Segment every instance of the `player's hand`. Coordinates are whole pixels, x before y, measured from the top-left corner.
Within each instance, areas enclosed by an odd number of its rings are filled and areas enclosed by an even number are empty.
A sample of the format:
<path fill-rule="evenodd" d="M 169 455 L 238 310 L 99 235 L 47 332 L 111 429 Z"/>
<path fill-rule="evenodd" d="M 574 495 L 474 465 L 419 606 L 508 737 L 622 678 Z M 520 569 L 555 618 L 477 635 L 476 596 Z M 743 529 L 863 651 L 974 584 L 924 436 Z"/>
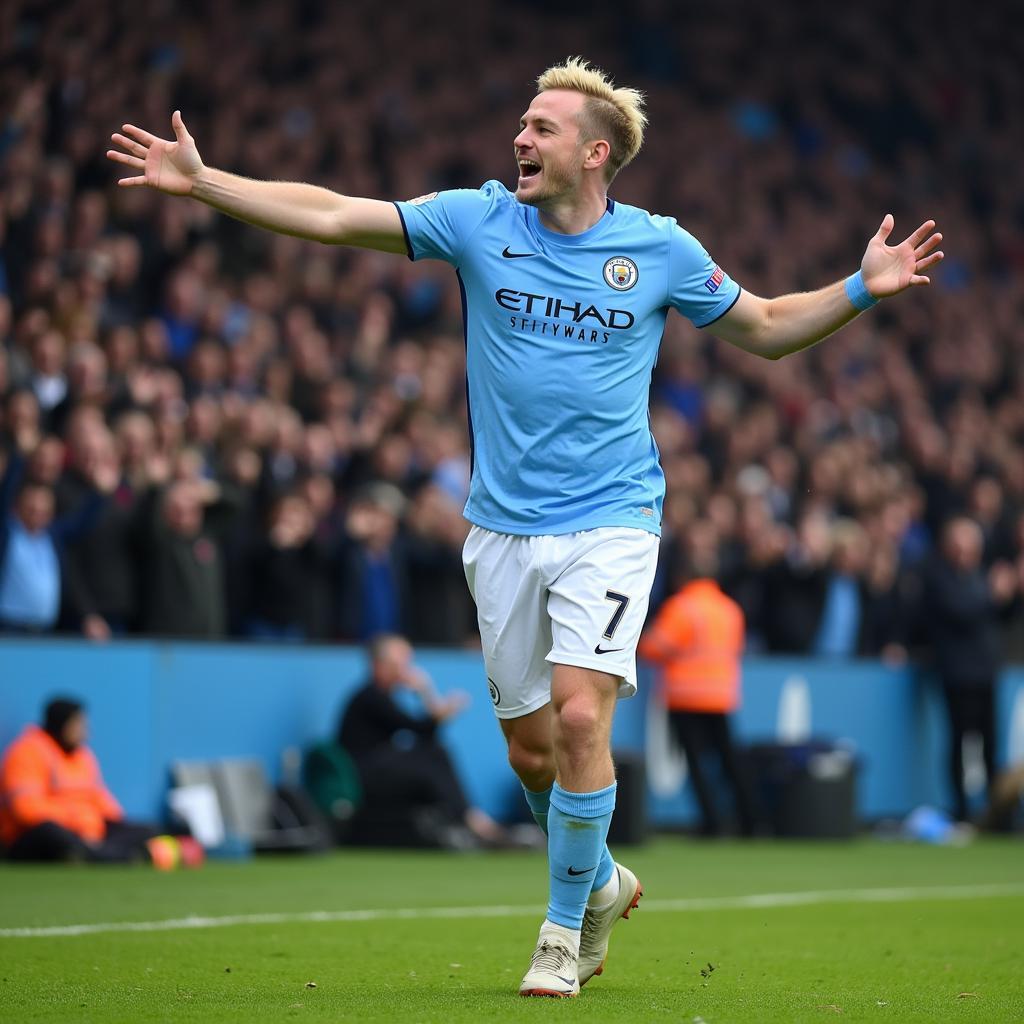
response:
<path fill-rule="evenodd" d="M 175 136 L 174 142 L 159 138 L 142 129 L 130 124 L 123 125 L 123 134 L 114 133 L 111 140 L 122 148 L 107 150 L 107 157 L 138 172 L 135 176 L 120 179 L 117 185 L 125 187 L 147 186 L 172 195 L 190 195 L 196 179 L 204 168 L 193 138 L 189 135 L 179 111 L 175 111 L 171 121 Z"/>
<path fill-rule="evenodd" d="M 865 287 L 874 298 L 878 299 L 894 295 L 910 287 L 930 284 L 930 279 L 923 272 L 941 261 L 945 254 L 936 248 L 942 239 L 942 234 L 933 231 L 936 225 L 934 220 L 926 221 L 904 241 L 892 247 L 886 243 L 895 225 L 892 214 L 886 214 L 876 234 L 867 245 L 861 267 Z"/>

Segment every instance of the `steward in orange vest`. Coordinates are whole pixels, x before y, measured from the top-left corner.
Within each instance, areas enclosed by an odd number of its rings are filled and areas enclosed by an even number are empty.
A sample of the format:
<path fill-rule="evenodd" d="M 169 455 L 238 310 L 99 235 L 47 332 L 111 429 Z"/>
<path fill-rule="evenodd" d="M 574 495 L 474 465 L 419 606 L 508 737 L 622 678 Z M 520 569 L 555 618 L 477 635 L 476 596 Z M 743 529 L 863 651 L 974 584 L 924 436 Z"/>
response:
<path fill-rule="evenodd" d="M 710 576 L 692 577 L 664 603 L 637 648 L 641 656 L 659 665 L 660 689 L 673 730 L 686 755 L 688 770 L 703 817 L 701 832 L 705 835 L 719 835 L 724 827 L 702 763 L 707 750 L 716 752 L 732 791 L 740 832 L 746 836 L 755 832 L 753 802 L 731 738 L 728 715 L 739 707 L 741 660 L 746 625 L 739 605 L 724 593 Z M 714 550 L 699 551 L 703 534 L 697 528 L 690 540 L 706 573 L 716 561 Z"/>
<path fill-rule="evenodd" d="M 46 706 L 43 728 L 30 724 L 8 748 L 0 764 L 0 842 L 7 846 L 12 860 L 61 860 L 126 861 L 147 858 L 147 841 L 158 832 L 150 826 L 125 822 L 122 808 L 104 784 L 96 757 L 85 744 L 87 724 L 82 705 L 73 700 L 57 699 Z"/>
<path fill-rule="evenodd" d="M 9 847 L 26 831 L 45 822 L 53 822 L 73 832 L 87 842 L 100 842 L 105 836 L 108 822 L 123 818 L 123 810 L 103 783 L 98 763 L 91 750 L 83 745 L 66 751 L 51 732 L 30 724 L 8 749 L 0 766 L 0 840 Z"/>
<path fill-rule="evenodd" d="M 664 702 L 670 710 L 720 713 L 731 713 L 739 707 L 740 684 L 740 660 L 744 643 L 744 621 L 742 612 L 737 603 L 723 593 L 714 579 L 696 579 L 685 584 L 681 590 L 662 605 L 653 624 L 639 645 L 639 654 L 660 666 Z"/>

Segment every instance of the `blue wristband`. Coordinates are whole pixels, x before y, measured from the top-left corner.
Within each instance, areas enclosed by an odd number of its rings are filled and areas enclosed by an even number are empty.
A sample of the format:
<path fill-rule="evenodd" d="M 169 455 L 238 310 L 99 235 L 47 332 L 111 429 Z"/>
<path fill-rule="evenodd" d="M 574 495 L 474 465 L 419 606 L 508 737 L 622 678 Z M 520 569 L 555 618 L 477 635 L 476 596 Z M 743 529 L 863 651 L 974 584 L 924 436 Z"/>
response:
<path fill-rule="evenodd" d="M 864 311 L 876 305 L 878 300 L 870 294 L 865 285 L 862 272 L 858 270 L 855 274 L 850 275 L 844 282 L 846 296 L 854 307 L 859 311 Z"/>

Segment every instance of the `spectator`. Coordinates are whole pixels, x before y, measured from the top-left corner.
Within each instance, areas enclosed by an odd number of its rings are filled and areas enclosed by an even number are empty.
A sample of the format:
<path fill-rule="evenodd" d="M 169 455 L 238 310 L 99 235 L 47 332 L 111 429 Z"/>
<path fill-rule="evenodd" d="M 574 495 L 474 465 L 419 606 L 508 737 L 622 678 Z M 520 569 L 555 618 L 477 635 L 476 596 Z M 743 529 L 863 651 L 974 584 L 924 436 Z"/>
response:
<path fill-rule="evenodd" d="M 475 611 L 467 586 L 460 552 L 468 533 L 468 525 L 461 515 L 461 509 L 437 484 L 429 483 L 420 488 L 413 498 L 407 518 L 406 549 L 408 556 L 409 611 L 407 616 L 410 638 L 415 643 L 462 645 L 474 632 Z"/>
<path fill-rule="evenodd" d="M 26 459 L 19 451 L 10 455 L 4 476 L 0 482 L 0 632 L 19 633 L 36 633 L 52 630 L 59 615 L 62 577 L 61 559 L 64 546 L 90 528 L 104 505 L 105 497 L 116 485 L 116 470 L 109 464 L 96 465 L 87 482 L 92 491 L 74 514 L 54 519 L 55 499 L 52 487 L 29 479 L 22 482 Z"/>
<path fill-rule="evenodd" d="M 850 658 L 860 651 L 860 638 L 866 619 L 862 577 L 867 557 L 867 538 L 861 526 L 856 521 L 840 521 L 833 524 L 831 532 L 831 562 L 825 585 L 824 600 L 817 632 L 812 650 L 818 656 Z"/>
<path fill-rule="evenodd" d="M 1024 661 L 1024 512 L 1017 519 L 1014 525 L 1017 555 L 1015 565 L 1017 576 L 1017 595 L 1013 603 L 1007 609 L 1005 628 L 1005 646 L 1008 661 L 1020 663 Z"/>
<path fill-rule="evenodd" d="M 918 581 L 916 577 L 905 575 L 901 580 L 896 552 L 883 544 L 872 550 L 869 555 L 862 588 L 863 616 L 860 626 L 860 651 L 865 655 L 882 658 L 888 664 L 895 666 L 906 663 L 914 606 L 919 601 L 914 589 Z"/>
<path fill-rule="evenodd" d="M 32 388 L 44 416 L 52 417 L 55 409 L 63 402 L 67 393 L 67 380 L 65 372 L 66 344 L 63 334 L 55 329 L 50 329 L 38 336 L 32 344 Z"/>
<path fill-rule="evenodd" d="M 969 807 L 964 782 L 963 740 L 969 732 L 980 736 L 988 787 L 992 786 L 996 775 L 995 722 L 995 686 L 1001 662 L 999 612 L 1013 599 L 1018 585 L 1014 567 L 999 562 L 986 574 L 982 565 L 984 535 L 975 521 L 961 517 L 950 520 L 943 529 L 941 551 L 928 573 L 926 587 L 926 616 L 936 669 L 941 681 L 950 723 L 950 779 L 955 800 L 954 813 L 959 821 L 968 821 Z"/>
<path fill-rule="evenodd" d="M 784 556 L 791 540 L 787 528 L 770 520 L 767 504 L 758 498 L 748 498 L 743 504 L 731 565 L 726 571 L 723 559 L 722 587 L 740 606 L 746 625 L 746 648 L 751 653 L 763 653 L 767 646 L 767 630 L 773 602 L 776 598 L 772 588 L 775 568 Z"/>
<path fill-rule="evenodd" d="M 50 412 L 51 427 L 55 433 L 63 433 L 66 419 L 75 408 L 82 405 L 94 405 L 102 407 L 109 402 L 106 356 L 101 348 L 89 342 L 82 342 L 72 346 L 68 354 L 67 365 L 67 383 L 64 397 Z"/>
<path fill-rule="evenodd" d="M 405 622 L 408 597 L 408 569 L 405 550 L 398 532 L 400 520 L 406 504 L 405 498 L 394 485 L 383 482 L 366 486 L 353 498 L 345 522 L 345 531 L 338 556 L 339 608 L 339 624 L 342 638 L 366 640 L 378 634 L 392 632 Z"/>
<path fill-rule="evenodd" d="M 248 634 L 253 639 L 293 642 L 316 637 L 318 625 L 327 619 L 324 606 L 328 598 L 326 582 L 326 553 L 315 537 L 315 521 L 310 503 L 299 493 L 290 493 L 276 500 L 272 506 L 266 531 L 246 561 L 250 564 Z"/>
<path fill-rule="evenodd" d="M 645 73 L 653 132 L 643 167 L 622 181 L 614 198 L 678 217 L 711 243 L 722 266 L 757 291 L 848 272 L 852 229 L 883 201 L 901 223 L 927 207 L 955 240 L 926 304 L 914 298 L 852 325 L 831 343 L 777 365 L 752 359 L 669 318 L 652 388 L 651 419 L 667 475 L 664 557 L 695 518 L 714 518 L 720 537 L 723 584 L 745 609 L 750 648 L 809 653 L 819 639 L 829 568 L 810 549 L 842 518 L 867 530 L 871 549 L 896 547 L 895 580 L 880 585 L 881 603 L 905 602 L 907 655 L 920 649 L 914 591 L 940 525 L 965 511 L 986 531 L 985 563 L 1022 558 L 1024 538 L 1011 527 L 1024 511 L 1024 341 L 1017 325 L 1024 291 L 1024 234 L 1015 190 L 1014 115 L 1024 102 L 1024 79 L 1004 71 L 1024 62 L 1020 36 L 958 7 L 934 12 L 928 39 L 894 32 L 888 6 L 868 0 L 839 20 L 803 4 L 765 10 L 741 0 L 733 23 L 676 24 L 655 4 L 643 27 L 664 52 Z M 459 642 L 461 613 L 424 600 L 438 566 L 437 589 L 454 597 L 458 531 L 424 529 L 418 492 L 427 479 L 460 504 L 467 486 L 465 365 L 458 280 L 437 268 L 266 236 L 202 208 L 155 201 L 116 187 L 100 141 L 119 125 L 127 83 L 151 76 L 151 40 L 111 7 L 67 0 L 50 16 L 15 3 L 0 69 L 9 114 L 0 130 L 0 407 L 3 411 L 0 474 L 12 448 L 29 452 L 55 431 L 66 441 L 84 406 L 117 434 L 133 495 L 168 482 L 182 446 L 200 449 L 204 477 L 230 487 L 256 463 L 261 484 L 240 491 L 239 519 L 260 536 L 272 503 L 314 475 L 329 480 L 338 509 L 351 511 L 361 488 L 389 481 L 411 500 L 397 511 L 382 625 L 428 639 Z M 437 0 L 434 20 L 395 19 L 382 26 L 373 12 L 225 0 L 214 9 L 176 11 L 185 59 L 165 61 L 143 104 L 156 121 L 180 95 L 186 120 L 211 142 L 210 161 L 248 174 L 340 183 L 346 191 L 395 199 L 485 180 L 507 165 L 507 140 L 499 126 L 519 119 L 515 88 L 533 69 L 538 28 L 551 52 L 577 50 L 578 11 L 528 6 L 511 25 L 501 9 Z M 324 632 L 364 637 L 365 543 L 352 538 L 334 578 L 342 613 Z M 593 8 L 588 56 L 612 70 L 625 68 L 617 14 Z M 873 653 L 891 644 L 868 571 L 857 648 Z M 373 68 L 369 38 L 398 57 L 386 77 Z M 889 109 L 867 94 L 856 70 L 866 63 Z M 1011 631 L 1011 655 L 1024 658 L 1023 611 Z M 235 600 L 230 628 L 246 634 L 246 601 Z M 742 79 L 722 79 L 723 60 L 746 69 Z M 235 28 L 242 17 L 260 28 L 239 41 Z M 772 48 L 795 55 L 781 74 Z M 80 55 L 68 79 L 67 39 Z M 478 87 L 457 89 L 452 66 Z M 697 154 L 683 144 L 696 131 L 703 141 Z M 737 218 L 764 230 L 728 231 Z M 318 513 L 318 534 L 338 525 Z M 274 69 L 262 82 L 250 73 L 257 66 Z M 824 63 L 829 48 L 849 59 Z"/>
<path fill-rule="evenodd" d="M 26 478 L 35 483 L 55 488 L 59 483 L 65 470 L 66 450 L 64 443 L 57 437 L 49 434 L 40 439 L 31 454 L 26 471 Z"/>
<path fill-rule="evenodd" d="M 0 836 L 12 860 L 122 862 L 145 859 L 148 855 L 147 841 L 157 836 L 157 828 L 125 820 L 121 807 L 104 784 L 98 762 L 86 743 L 89 727 L 83 705 L 74 699 L 60 698 L 47 703 L 42 727 L 28 726 L 4 753 L 0 769 Z"/>
<path fill-rule="evenodd" d="M 829 578 L 828 568 L 832 541 L 827 517 L 819 509 L 805 512 L 798 526 L 795 539 L 784 557 L 769 569 L 769 586 L 771 600 L 766 609 L 765 632 L 769 651 L 781 653 L 811 653 L 819 633 Z"/>
<path fill-rule="evenodd" d="M 15 389 L 8 394 L 6 404 L 6 417 L 5 428 L 9 446 L 24 452 L 34 451 L 41 439 L 41 413 L 39 403 L 32 391 L 27 389 Z"/>
<path fill-rule="evenodd" d="M 449 757 L 437 735 L 439 726 L 465 708 L 468 697 L 459 691 L 439 698 L 429 677 L 413 663 L 412 647 L 401 636 L 385 634 L 375 637 L 370 646 L 371 679 L 352 696 L 340 719 L 337 739 L 356 764 L 363 787 L 364 801 L 371 813 L 388 808 L 403 808 L 412 818 L 416 811 L 425 809 L 435 812 L 447 827 L 465 828 L 478 842 L 495 843 L 503 840 L 503 830 L 481 810 L 470 806 Z M 416 694 L 427 711 L 425 716 L 412 715 L 402 709 L 394 698 L 401 688 Z"/>
<path fill-rule="evenodd" d="M 65 564 L 64 607 L 69 626 L 93 640 L 103 641 L 138 628 L 138 610 L 140 595 L 140 532 L 139 515 L 143 494 L 132 488 L 122 474 L 113 435 L 105 428 L 73 438 L 71 464 L 56 487 L 58 508 L 67 515 L 80 514 L 91 500 L 91 480 L 98 473 L 106 473 L 117 482 L 110 499 L 97 515 L 91 527 L 68 545 Z"/>
<path fill-rule="evenodd" d="M 229 493 L 215 483 L 193 480 L 175 480 L 163 491 L 152 491 L 148 499 L 147 566 L 143 584 L 144 630 L 154 635 L 215 639 L 226 635 L 225 585 L 221 540 L 238 511 Z"/>

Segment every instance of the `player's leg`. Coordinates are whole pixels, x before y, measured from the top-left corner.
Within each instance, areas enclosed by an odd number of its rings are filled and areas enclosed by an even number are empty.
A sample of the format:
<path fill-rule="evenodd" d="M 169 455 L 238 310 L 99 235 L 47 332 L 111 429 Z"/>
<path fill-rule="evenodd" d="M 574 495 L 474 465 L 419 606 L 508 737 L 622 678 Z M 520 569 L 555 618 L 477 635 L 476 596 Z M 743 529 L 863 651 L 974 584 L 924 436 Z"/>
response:
<path fill-rule="evenodd" d="M 498 719 L 507 744 L 509 763 L 527 792 L 539 793 L 550 789 L 555 779 L 555 765 L 553 739 L 553 718 L 549 702 L 531 713 L 520 717 Z M 547 812 L 546 803 L 541 810 L 544 816 Z M 546 830 L 543 822 L 537 822 Z"/>
<path fill-rule="evenodd" d="M 550 703 L 550 666 L 546 660 L 552 642 L 547 607 L 547 591 L 537 555 L 541 539 L 497 534 L 474 526 L 462 551 L 467 580 L 476 605 L 490 696 L 508 747 L 509 762 L 520 780 L 533 815 L 546 834 L 549 793 L 555 776 Z"/>
<path fill-rule="evenodd" d="M 612 927 L 636 905 L 643 890 L 634 874 L 605 854 L 607 833 L 615 800 L 615 781 L 610 749 L 610 734 L 616 699 L 636 692 L 635 651 L 644 622 L 657 559 L 658 539 L 638 529 L 597 529 L 557 539 L 565 548 L 549 588 L 548 609 L 551 616 L 553 644 L 547 660 L 552 664 L 552 705 L 557 779 L 553 787 L 549 815 L 550 921 L 580 924 L 578 974 L 581 985 L 602 970 Z M 579 871 L 596 865 L 590 889 L 575 883 Z M 592 856 L 583 866 L 576 862 L 585 851 Z"/>
<path fill-rule="evenodd" d="M 523 786 L 524 794 L 534 819 L 546 836 L 548 832 L 548 815 L 551 792 L 555 777 L 555 767 L 552 726 L 551 704 L 546 704 L 532 713 L 521 717 L 499 720 L 507 745 L 509 763 Z"/>
<path fill-rule="evenodd" d="M 551 855 L 549 824 L 551 813 L 550 803 L 556 776 L 554 745 L 554 719 L 550 702 L 522 717 L 499 719 L 508 747 L 509 763 L 519 778 L 534 819 L 549 838 L 549 863 Z M 560 928 L 545 920 L 528 970 L 521 983 L 520 993 L 525 996 L 574 996 L 579 990 L 577 971 L 578 940 L 564 934 Z"/>
<path fill-rule="evenodd" d="M 520 990 L 523 995 L 571 995 L 578 991 L 578 960 L 584 912 L 599 868 L 606 857 L 611 865 L 605 842 L 614 804 L 615 782 L 609 749 L 610 729 L 620 680 L 608 674 L 566 665 L 552 666 L 551 704 L 546 716 L 558 772 L 550 791 L 550 803 L 547 816 L 549 875 L 549 903 L 530 970 L 524 978 Z M 511 727 L 510 753 L 520 747 L 520 739 Z"/>
<path fill-rule="evenodd" d="M 522 783 L 526 799 L 535 820 L 547 836 L 550 801 L 555 779 L 554 716 L 551 703 L 528 715 L 518 718 L 501 720 L 501 726 L 508 745 L 509 762 Z M 615 895 L 608 886 L 617 883 L 614 862 L 605 844 L 588 896 L 594 906 L 609 902 Z"/>
<path fill-rule="evenodd" d="M 491 699 L 509 745 L 509 759 L 521 780 L 535 818 L 546 827 L 554 776 L 553 720 L 550 703 L 552 663 L 557 660 L 552 634 L 550 582 L 564 573 L 557 563 L 566 557 L 558 551 L 552 559 L 552 546 L 563 538 L 510 537 L 474 527 L 462 552 L 467 580 L 476 604 Z M 533 962 L 521 989 L 526 994 L 572 995 L 578 991 L 574 950 L 548 944 L 539 940 Z M 589 894 L 607 899 L 611 888 L 618 884 L 621 872 L 603 847 L 598 869 L 588 880 L 609 876 L 601 891 Z M 626 632 L 636 633 L 625 657 L 631 664 L 645 609 L 650 577 L 642 584 L 643 602 L 636 602 L 630 612 L 639 619 Z M 612 922 L 597 928 L 596 949 L 605 949 Z M 584 981 L 600 967 L 603 951 L 584 975 Z M 607 604 L 591 610 L 590 618 L 607 616 Z M 656 554 L 656 539 L 648 537 L 644 545 Z M 591 568 L 598 566 L 604 556 L 594 552 Z M 628 896 L 632 899 L 638 885 L 632 877 Z M 587 546 L 595 547 L 595 536 L 589 535 Z M 544 977 L 538 981 L 535 971 L 540 970 Z M 607 622 L 596 627 L 607 632 Z"/>
<path fill-rule="evenodd" d="M 551 668 L 546 659 L 552 643 L 542 551 L 546 538 L 520 537 L 499 534 L 473 527 L 462 552 L 467 581 L 475 601 L 490 695 L 508 746 L 509 760 L 521 781 L 535 819 L 547 831 L 549 801 L 555 777 L 551 698 Z M 539 940 L 520 991 L 525 995 L 573 996 L 579 991 L 575 951 Z"/>
<path fill-rule="evenodd" d="M 610 749 L 611 726 L 619 685 L 619 677 L 579 666 L 554 665 L 552 675 L 553 732 L 557 777 L 553 786 L 548 819 L 550 890 L 548 920 L 576 930 L 580 929 L 590 892 L 608 885 L 615 868 L 605 843 L 615 801 L 616 784 Z"/>
<path fill-rule="evenodd" d="M 508 746 L 509 763 L 521 782 L 527 802 L 535 821 L 547 836 L 550 799 L 556 775 L 554 740 L 554 716 L 550 702 L 528 715 L 517 718 L 499 720 Z M 612 871 L 613 862 L 606 846 L 597 876 L 605 881 Z"/>

